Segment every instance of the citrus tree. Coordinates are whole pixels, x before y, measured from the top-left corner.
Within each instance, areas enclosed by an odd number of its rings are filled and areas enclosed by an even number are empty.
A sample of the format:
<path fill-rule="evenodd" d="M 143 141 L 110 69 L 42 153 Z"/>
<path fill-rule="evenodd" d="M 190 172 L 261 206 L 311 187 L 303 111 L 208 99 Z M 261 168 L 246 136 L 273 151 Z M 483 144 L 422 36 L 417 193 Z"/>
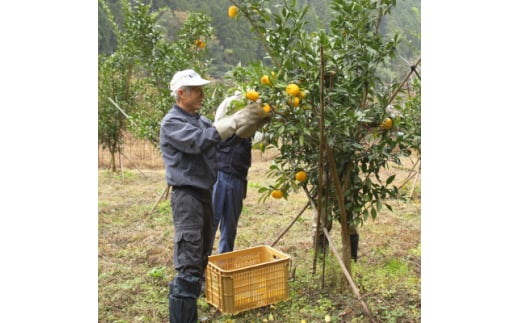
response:
<path fill-rule="evenodd" d="M 403 109 L 403 103 L 409 100 L 401 94 L 392 102 L 388 101 L 399 84 L 383 84 L 377 71 L 393 58 L 399 41 L 399 35 L 383 35 L 379 30 L 382 17 L 390 13 L 396 0 L 331 0 L 332 17 L 329 33 L 319 30 L 309 33 L 305 30 L 307 7 L 296 11 L 294 0 L 285 0 L 276 2 L 252 0 L 232 0 L 229 12 L 230 17 L 237 20 L 246 19 L 265 46 L 268 58 L 264 63 L 252 64 L 246 67 L 238 66 L 232 71 L 235 79 L 245 91 L 257 91 L 262 101 L 268 104 L 273 119 L 263 130 L 266 145 L 280 150 L 268 173 L 273 180 L 272 185 L 260 189 L 264 199 L 271 195 L 276 198 L 288 198 L 291 191 L 304 189 L 315 205 L 320 205 L 330 219 L 338 220 L 341 226 L 343 262 L 349 271 L 351 256 L 349 234 L 370 218 L 374 219 L 384 206 L 391 210 L 391 206 L 384 201 L 399 196 L 393 175 L 383 177 L 382 172 L 391 162 L 400 163 L 400 158 L 410 155 L 413 148 L 420 146 L 420 124 L 415 116 L 420 108 L 416 102 Z"/>
<path fill-rule="evenodd" d="M 202 14 L 188 14 L 174 42 L 167 40 L 164 29 L 158 24 L 159 19 L 169 8 L 164 8 L 153 12 L 151 2 L 147 4 L 140 1 L 121 0 L 123 19 L 121 26 L 116 23 L 107 4 L 102 0 L 98 0 L 106 11 L 117 39 L 117 47 L 113 54 L 107 55 L 99 55 L 98 64 L 98 142 L 111 153 L 111 169 L 115 171 L 115 154 L 120 153 L 123 142 L 123 133 L 128 130 L 138 137 L 158 145 L 160 121 L 173 104 L 174 100 L 170 93 L 169 83 L 174 73 L 179 70 L 191 68 L 204 75 L 210 62 L 205 51 L 206 43 L 213 36 L 210 18 Z"/>
<path fill-rule="evenodd" d="M 136 42 L 138 34 L 134 23 L 142 19 L 143 10 L 132 10 L 128 2 L 124 0 L 121 3 L 124 9 L 123 31 L 119 28 L 108 6 L 103 0 L 99 0 L 99 4 L 105 9 L 109 20 L 113 27 L 118 44 L 116 51 L 110 55 L 98 55 L 98 140 L 104 149 L 108 149 L 111 155 L 111 170 L 116 171 L 115 157 L 116 153 L 120 153 L 123 142 L 123 132 L 127 127 L 128 119 L 109 99 L 116 101 L 121 110 L 131 113 L 135 107 L 135 100 L 139 85 L 135 80 L 134 74 L 137 66 L 141 43 Z"/>
<path fill-rule="evenodd" d="M 159 33 L 160 37 L 156 41 L 152 52 L 147 56 L 143 66 L 146 72 L 142 79 L 144 86 L 139 98 L 139 108 L 133 115 L 136 121 L 131 129 L 138 137 L 149 140 L 158 147 L 158 142 L 160 127 L 160 122 L 164 115 L 172 108 L 174 101 L 169 88 L 170 81 L 175 72 L 189 68 L 196 70 L 202 75 L 206 74 L 211 61 L 207 56 L 206 44 L 212 39 L 213 31 L 211 20 L 208 16 L 198 13 L 189 13 L 174 41 L 168 41 L 164 32 Z M 207 97 L 205 106 L 212 105 L 211 96 Z"/>

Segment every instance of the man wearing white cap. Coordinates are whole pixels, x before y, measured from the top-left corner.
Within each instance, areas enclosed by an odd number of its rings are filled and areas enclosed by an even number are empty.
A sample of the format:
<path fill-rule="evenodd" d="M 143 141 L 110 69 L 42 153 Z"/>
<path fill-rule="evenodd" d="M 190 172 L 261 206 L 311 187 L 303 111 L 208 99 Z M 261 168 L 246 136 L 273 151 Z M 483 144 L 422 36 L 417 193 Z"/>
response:
<path fill-rule="evenodd" d="M 211 199 L 213 185 L 216 179 L 217 168 L 216 151 L 217 144 L 236 133 L 239 137 L 248 138 L 267 121 L 259 103 L 250 104 L 229 117 L 223 118 L 212 124 L 209 119 L 199 114 L 204 96 L 203 86 L 212 82 L 204 79 L 194 70 L 189 69 L 175 73 L 169 86 L 176 102 L 172 109 L 166 114 L 161 123 L 160 134 L 160 145 L 165 167 L 167 184 L 172 186 L 171 203 L 175 231 L 174 240 L 174 264 L 177 274 L 170 284 L 169 299 L 169 307 L 170 323 L 192 323 L 198 321 L 196 301 L 200 293 L 203 276 L 211 250 L 210 244 L 213 218 Z"/>

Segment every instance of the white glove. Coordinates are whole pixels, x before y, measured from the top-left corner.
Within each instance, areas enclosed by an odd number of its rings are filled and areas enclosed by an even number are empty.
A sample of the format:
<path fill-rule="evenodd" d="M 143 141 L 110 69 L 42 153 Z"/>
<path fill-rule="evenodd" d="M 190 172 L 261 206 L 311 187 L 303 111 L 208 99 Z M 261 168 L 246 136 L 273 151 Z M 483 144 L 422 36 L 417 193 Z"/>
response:
<path fill-rule="evenodd" d="M 253 136 L 268 120 L 267 119 L 263 119 L 259 121 L 260 122 L 245 125 L 236 130 L 237 137 L 238 136 L 242 138 L 248 138 Z"/>
<path fill-rule="evenodd" d="M 222 118 L 214 122 L 213 125 L 216 129 L 220 136 L 222 140 L 225 140 L 230 137 L 235 133 L 237 129 L 237 125 L 236 120 L 232 117 L 234 116 L 227 116 L 229 117 Z"/>
<path fill-rule="evenodd" d="M 238 137 L 244 138 L 248 138 L 254 135 L 256 131 L 264 125 L 269 119 L 270 115 L 264 112 L 260 103 L 254 103 L 248 105 L 243 109 L 235 113 L 234 115 L 237 119 L 237 129 L 236 133 Z"/>
<path fill-rule="evenodd" d="M 234 113 L 232 116 L 220 119 L 213 124 L 217 130 L 223 141 L 236 132 L 237 135 L 242 138 L 247 138 L 252 136 L 264 124 L 268 121 L 269 115 L 265 114 L 260 103 L 253 103 Z"/>

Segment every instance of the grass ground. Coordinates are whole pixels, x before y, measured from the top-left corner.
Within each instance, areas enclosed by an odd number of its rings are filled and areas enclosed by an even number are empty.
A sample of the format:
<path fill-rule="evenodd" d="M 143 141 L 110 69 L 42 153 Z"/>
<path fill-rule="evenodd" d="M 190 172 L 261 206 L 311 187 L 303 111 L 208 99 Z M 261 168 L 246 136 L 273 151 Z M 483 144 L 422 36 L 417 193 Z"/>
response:
<path fill-rule="evenodd" d="M 163 170 L 126 169 L 122 172 L 114 173 L 100 169 L 98 180 L 98 240 L 98 310 L 99 322 L 168 322 L 167 285 L 175 275 L 172 265 L 172 247 L 173 228 L 169 200 L 159 199 L 166 186 Z M 420 176 L 408 201 L 389 201 L 395 211 L 383 210 L 375 221 L 370 220 L 358 230 L 360 235 L 358 262 L 352 264 L 353 279 L 372 315 L 379 322 L 421 322 L 421 225 Z M 313 265 L 314 255 L 312 236 L 312 213 L 307 209 L 274 247 L 292 256 L 289 289 L 290 298 L 273 305 L 232 315 L 225 315 L 206 303 L 204 297 L 198 298 L 199 316 L 207 316 L 214 322 L 369 322 L 359 301 L 353 293 L 333 255 L 327 251 L 325 259 L 319 257 L 315 270 Z M 264 202 L 258 202 L 257 188 L 270 180 L 264 176 L 271 159 L 256 154 L 250 173 L 248 193 L 240 220 L 235 250 L 265 244 L 271 244 L 300 211 L 307 201 L 303 192 L 292 193 L 287 201 L 269 198 Z M 409 174 L 412 160 L 403 160 L 404 166 L 392 166 L 388 171 L 397 174 L 397 184 L 402 183 Z M 335 223 L 331 232 L 337 248 L 340 248 L 339 224 Z M 402 193 L 409 196 L 413 181 L 407 181 Z M 157 201 L 154 211 L 150 212 Z"/>

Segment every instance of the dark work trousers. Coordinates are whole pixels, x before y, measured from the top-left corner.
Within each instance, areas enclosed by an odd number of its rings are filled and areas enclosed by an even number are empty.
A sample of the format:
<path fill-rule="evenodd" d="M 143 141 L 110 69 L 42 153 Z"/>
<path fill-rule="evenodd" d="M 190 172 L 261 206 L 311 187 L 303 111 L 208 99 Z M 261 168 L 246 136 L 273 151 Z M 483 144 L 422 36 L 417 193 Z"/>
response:
<path fill-rule="evenodd" d="M 181 188 L 173 188 L 171 196 L 171 204 L 175 231 L 174 240 L 174 264 L 177 274 L 170 284 L 169 307 L 170 323 L 192 323 L 197 322 L 197 299 L 200 293 L 204 270 L 208 262 L 208 257 L 211 253 L 210 240 L 213 216 L 211 204 L 211 191 L 199 192 Z"/>
<path fill-rule="evenodd" d="M 248 183 L 243 179 L 237 176 L 220 171 L 218 171 L 217 180 L 214 186 L 213 193 L 213 207 L 214 215 L 211 242 L 212 247 L 213 245 L 217 230 L 220 224 L 220 238 L 218 246 L 218 253 L 228 252 L 233 251 L 235 239 L 237 234 L 237 228 L 239 219 L 243 206 L 243 201 Z"/>

